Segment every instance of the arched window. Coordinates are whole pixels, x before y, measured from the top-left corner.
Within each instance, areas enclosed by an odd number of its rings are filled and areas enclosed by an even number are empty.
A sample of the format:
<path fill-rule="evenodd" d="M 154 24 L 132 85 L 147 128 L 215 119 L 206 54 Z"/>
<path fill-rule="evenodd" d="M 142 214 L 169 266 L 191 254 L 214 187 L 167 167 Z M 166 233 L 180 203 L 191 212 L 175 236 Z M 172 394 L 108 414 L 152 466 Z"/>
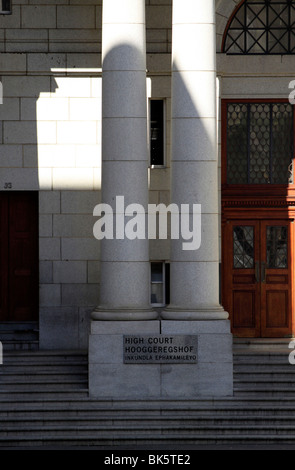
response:
<path fill-rule="evenodd" d="M 237 7 L 228 22 L 223 39 L 222 52 L 229 54 L 291 54 L 295 53 L 295 0 L 243 0 Z"/>

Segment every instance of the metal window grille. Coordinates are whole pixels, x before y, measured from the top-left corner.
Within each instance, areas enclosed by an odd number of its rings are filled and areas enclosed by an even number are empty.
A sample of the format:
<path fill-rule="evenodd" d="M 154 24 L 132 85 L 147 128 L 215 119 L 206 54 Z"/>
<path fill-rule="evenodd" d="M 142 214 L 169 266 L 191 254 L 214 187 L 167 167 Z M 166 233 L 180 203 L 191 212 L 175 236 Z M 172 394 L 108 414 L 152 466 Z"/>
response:
<path fill-rule="evenodd" d="M 234 269 L 250 269 L 254 267 L 254 230 L 253 226 L 235 226 L 233 229 L 233 237 Z"/>
<path fill-rule="evenodd" d="M 293 106 L 288 103 L 227 103 L 227 184 L 284 184 L 293 183 L 293 172 L 292 165 L 294 150 L 294 127 Z"/>
<path fill-rule="evenodd" d="M 230 54 L 291 54 L 295 53 L 295 0 L 283 0 L 279 1 L 275 0 L 244 0 L 231 19 L 226 30 L 223 45 L 223 52 Z"/>

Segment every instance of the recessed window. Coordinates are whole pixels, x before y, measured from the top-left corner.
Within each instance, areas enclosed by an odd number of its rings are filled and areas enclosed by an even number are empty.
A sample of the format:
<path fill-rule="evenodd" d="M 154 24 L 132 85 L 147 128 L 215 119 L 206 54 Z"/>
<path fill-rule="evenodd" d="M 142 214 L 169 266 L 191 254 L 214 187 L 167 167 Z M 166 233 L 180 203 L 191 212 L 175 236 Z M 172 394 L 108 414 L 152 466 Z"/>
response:
<path fill-rule="evenodd" d="M 287 102 L 269 102 L 227 102 L 226 115 L 227 123 L 226 127 L 227 135 L 226 140 L 227 184 L 293 184 L 293 176 L 294 134 L 294 113 L 293 106 Z"/>
<path fill-rule="evenodd" d="M 238 6 L 229 20 L 224 36 L 222 51 L 228 54 L 295 54 L 295 2 L 291 0 L 243 0 Z"/>
<path fill-rule="evenodd" d="M 165 155 L 165 140 L 164 135 L 165 131 L 164 118 L 164 103 L 165 103 L 163 99 L 151 99 L 150 102 L 150 165 L 155 167 L 159 167 L 164 166 L 165 162 L 164 153 Z"/>
<path fill-rule="evenodd" d="M 164 306 L 170 303 L 170 267 L 169 263 L 161 262 L 151 262 L 151 304 L 156 307 Z"/>
<path fill-rule="evenodd" d="M 3 14 L 11 14 L 11 0 L 2 0 L 2 4 L 0 13 Z"/>

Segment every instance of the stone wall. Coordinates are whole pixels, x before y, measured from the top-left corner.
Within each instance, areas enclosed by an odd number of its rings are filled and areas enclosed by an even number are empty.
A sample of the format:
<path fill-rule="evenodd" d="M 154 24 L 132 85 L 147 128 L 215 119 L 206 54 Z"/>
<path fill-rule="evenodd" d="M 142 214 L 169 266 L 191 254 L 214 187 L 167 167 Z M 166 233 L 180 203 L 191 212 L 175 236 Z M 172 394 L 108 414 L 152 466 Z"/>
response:
<path fill-rule="evenodd" d="M 88 326 L 91 311 L 99 302 L 99 269 L 100 247 L 92 232 L 94 223 L 93 208 L 100 202 L 101 172 L 101 42 L 102 0 L 12 0 L 12 15 L 0 15 L 0 74 L 3 87 L 3 103 L 0 107 L 0 139 L 1 147 L 0 170 L 0 190 L 4 190 L 8 183 L 12 191 L 39 191 L 40 347 L 45 348 L 87 348 Z M 148 0 L 146 12 L 147 20 L 148 84 L 149 96 L 166 99 L 166 167 L 150 171 L 150 203 L 169 202 L 170 174 L 170 62 L 171 36 L 171 0 Z M 169 260 L 169 243 L 153 241 L 151 245 L 151 260 Z"/>

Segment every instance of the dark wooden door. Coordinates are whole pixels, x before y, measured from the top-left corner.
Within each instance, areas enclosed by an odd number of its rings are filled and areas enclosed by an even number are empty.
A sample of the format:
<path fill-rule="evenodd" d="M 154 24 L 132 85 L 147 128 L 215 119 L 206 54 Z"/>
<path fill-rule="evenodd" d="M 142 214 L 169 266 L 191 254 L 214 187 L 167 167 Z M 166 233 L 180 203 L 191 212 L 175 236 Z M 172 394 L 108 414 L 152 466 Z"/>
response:
<path fill-rule="evenodd" d="M 0 321 L 26 321 L 37 320 L 38 316 L 38 195 L 34 192 L 13 192 L 9 193 L 0 193 L 1 221 L 0 238 L 1 236 L 1 273 L 0 277 L 1 283 Z"/>
<path fill-rule="evenodd" d="M 223 246 L 223 304 L 230 315 L 232 330 L 233 334 L 243 337 L 282 337 L 292 334 L 291 315 L 292 311 L 291 304 L 291 238 L 290 221 L 233 220 L 225 223 Z"/>
<path fill-rule="evenodd" d="M 290 248 L 291 244 L 291 224 L 287 221 L 260 221 L 260 235 L 261 251 L 260 256 L 261 272 L 260 276 L 261 296 L 261 336 L 266 337 L 283 337 L 291 334 L 291 315 L 292 311 L 291 304 L 291 252 Z"/>

